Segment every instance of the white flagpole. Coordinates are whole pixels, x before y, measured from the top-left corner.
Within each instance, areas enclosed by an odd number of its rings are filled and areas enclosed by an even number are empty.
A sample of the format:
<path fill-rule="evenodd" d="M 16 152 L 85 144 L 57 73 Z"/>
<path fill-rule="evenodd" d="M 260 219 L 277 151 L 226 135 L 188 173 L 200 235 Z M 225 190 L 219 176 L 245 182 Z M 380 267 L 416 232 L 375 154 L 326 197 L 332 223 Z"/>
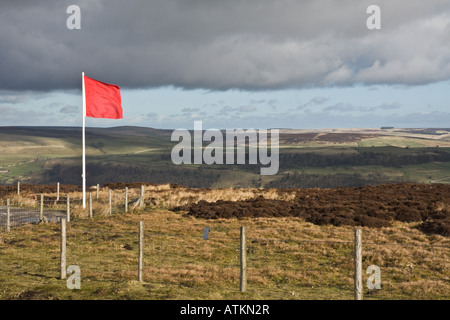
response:
<path fill-rule="evenodd" d="M 83 208 L 86 208 L 86 162 L 85 155 L 86 157 L 85 150 L 85 127 L 86 107 L 85 86 L 84 76 L 84 72 L 82 72 L 82 101 L 83 105 L 82 118 L 82 189 L 82 198 Z"/>

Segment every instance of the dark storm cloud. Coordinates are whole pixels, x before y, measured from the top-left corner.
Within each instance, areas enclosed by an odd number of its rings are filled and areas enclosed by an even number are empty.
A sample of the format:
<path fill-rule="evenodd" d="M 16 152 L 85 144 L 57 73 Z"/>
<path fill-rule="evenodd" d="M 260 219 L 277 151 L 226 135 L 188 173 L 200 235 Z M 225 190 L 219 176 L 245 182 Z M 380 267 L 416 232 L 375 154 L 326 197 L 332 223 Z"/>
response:
<path fill-rule="evenodd" d="M 366 28 L 366 8 L 372 1 L 328 0 L 217 1 L 197 0 L 133 1 L 105 0 L 101 1 L 61 0 L 31 1 L 1 1 L 0 6 L 0 89 L 19 90 L 33 90 L 76 89 L 80 87 L 82 71 L 94 78 L 132 88 L 167 86 L 221 90 L 233 88 L 255 90 L 334 85 L 349 86 L 356 84 L 421 84 L 450 79 L 450 7 L 447 0 L 420 0 L 376 1 L 382 10 L 382 30 L 371 31 Z M 68 30 L 66 8 L 73 3 L 81 7 L 81 30 Z"/>

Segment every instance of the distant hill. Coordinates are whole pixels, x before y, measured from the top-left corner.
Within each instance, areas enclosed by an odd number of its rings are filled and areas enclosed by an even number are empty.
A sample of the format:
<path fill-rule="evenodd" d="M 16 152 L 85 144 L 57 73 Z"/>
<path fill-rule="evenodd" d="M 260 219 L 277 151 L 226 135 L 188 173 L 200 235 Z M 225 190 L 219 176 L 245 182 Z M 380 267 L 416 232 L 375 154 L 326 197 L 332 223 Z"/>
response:
<path fill-rule="evenodd" d="M 440 128 L 391 128 L 387 129 L 367 128 L 305 130 L 301 129 L 280 129 L 280 168 L 276 176 L 260 176 L 260 164 L 254 165 L 174 165 L 171 160 L 172 149 L 178 142 L 171 142 L 172 130 L 129 126 L 108 128 L 86 128 L 87 178 L 89 184 L 120 182 L 147 181 L 157 183 L 174 183 L 192 187 L 218 188 L 223 187 L 272 187 L 276 188 L 357 186 L 393 182 L 450 183 L 450 129 Z M 0 127 L 0 183 L 8 185 L 20 181 L 34 183 L 54 183 L 58 181 L 68 184 L 81 184 L 81 127 L 12 127 Z"/>

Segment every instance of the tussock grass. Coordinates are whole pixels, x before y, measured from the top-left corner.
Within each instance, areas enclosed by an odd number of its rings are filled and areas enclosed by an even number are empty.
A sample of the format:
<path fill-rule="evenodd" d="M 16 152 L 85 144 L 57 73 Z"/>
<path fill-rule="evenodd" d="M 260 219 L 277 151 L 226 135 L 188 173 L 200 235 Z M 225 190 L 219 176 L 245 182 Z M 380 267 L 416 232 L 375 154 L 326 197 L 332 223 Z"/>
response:
<path fill-rule="evenodd" d="M 199 202 L 200 201 L 214 202 L 219 200 L 230 201 L 236 201 L 247 200 L 252 198 L 261 196 L 266 199 L 277 200 L 292 200 L 296 197 L 294 192 L 281 192 L 276 189 L 250 188 L 242 189 L 229 188 L 213 189 L 204 189 L 198 190 L 190 188 L 177 188 L 175 192 L 169 185 L 160 185 L 155 187 L 151 186 L 146 186 L 146 203 L 150 203 L 154 208 L 170 208 Z"/>

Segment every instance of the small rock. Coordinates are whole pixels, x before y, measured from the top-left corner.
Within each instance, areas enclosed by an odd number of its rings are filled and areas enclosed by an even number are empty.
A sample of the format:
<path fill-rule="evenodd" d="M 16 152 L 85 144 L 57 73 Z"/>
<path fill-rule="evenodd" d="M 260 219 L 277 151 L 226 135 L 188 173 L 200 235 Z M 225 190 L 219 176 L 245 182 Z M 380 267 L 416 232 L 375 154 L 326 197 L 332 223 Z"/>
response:
<path fill-rule="evenodd" d="M 133 250 L 133 248 L 128 244 L 126 244 L 122 246 L 124 249 L 129 250 Z"/>
<path fill-rule="evenodd" d="M 44 224 L 48 223 L 48 219 L 44 216 L 42 220 L 39 221 L 39 224 L 45 223 Z"/>

